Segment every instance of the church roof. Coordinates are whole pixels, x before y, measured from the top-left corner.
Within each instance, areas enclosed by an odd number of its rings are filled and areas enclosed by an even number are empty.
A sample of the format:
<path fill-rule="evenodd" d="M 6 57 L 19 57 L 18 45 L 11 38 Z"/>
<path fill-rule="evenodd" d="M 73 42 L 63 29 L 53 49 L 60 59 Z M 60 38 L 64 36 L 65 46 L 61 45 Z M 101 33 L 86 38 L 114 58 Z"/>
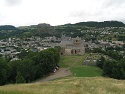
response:
<path fill-rule="evenodd" d="M 60 45 L 61 44 L 65 44 L 66 45 L 67 44 L 72 45 L 73 43 L 73 41 L 61 41 Z"/>

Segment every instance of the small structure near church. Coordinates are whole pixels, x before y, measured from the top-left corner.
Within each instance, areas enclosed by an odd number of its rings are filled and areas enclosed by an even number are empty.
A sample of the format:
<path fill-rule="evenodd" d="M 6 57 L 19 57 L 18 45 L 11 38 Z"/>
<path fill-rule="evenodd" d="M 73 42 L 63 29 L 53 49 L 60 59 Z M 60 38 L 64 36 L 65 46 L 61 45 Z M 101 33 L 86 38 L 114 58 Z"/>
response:
<path fill-rule="evenodd" d="M 77 37 L 75 38 L 67 37 L 63 36 L 62 39 L 61 43 L 59 45 L 61 48 L 61 55 L 83 55 L 85 53 L 85 49 L 83 44 L 83 40 L 82 42 L 81 38 Z"/>

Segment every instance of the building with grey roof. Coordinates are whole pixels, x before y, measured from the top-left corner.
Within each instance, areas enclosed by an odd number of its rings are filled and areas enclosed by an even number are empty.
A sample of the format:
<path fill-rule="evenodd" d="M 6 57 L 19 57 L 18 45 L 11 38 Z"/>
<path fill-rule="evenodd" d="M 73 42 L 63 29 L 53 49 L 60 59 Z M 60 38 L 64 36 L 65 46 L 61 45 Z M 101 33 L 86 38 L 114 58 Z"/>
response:
<path fill-rule="evenodd" d="M 60 44 L 59 45 L 61 48 L 61 55 L 83 55 L 85 53 L 85 49 L 82 41 L 81 38 L 78 37 L 74 38 L 64 38 L 64 36 Z"/>

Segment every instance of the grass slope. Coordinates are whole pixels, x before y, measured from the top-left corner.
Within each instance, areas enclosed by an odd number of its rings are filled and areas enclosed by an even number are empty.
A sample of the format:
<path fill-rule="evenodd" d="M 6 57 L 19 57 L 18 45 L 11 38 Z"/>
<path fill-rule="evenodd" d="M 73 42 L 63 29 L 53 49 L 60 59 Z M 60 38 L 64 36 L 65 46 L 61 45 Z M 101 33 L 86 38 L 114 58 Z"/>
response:
<path fill-rule="evenodd" d="M 112 79 L 111 78 L 95 77 L 67 77 L 69 78 L 65 78 L 56 80 L 43 83 L 31 84 L 23 84 L 11 85 L 1 86 L 0 89 L 0 94 L 125 94 L 124 92 L 125 90 L 125 81 Z"/>
<path fill-rule="evenodd" d="M 87 54 L 83 55 L 85 56 L 61 56 L 60 63 L 59 63 L 61 67 L 68 68 L 69 68 L 73 75 L 73 76 L 80 77 L 92 77 L 101 76 L 102 74 L 102 70 L 100 68 L 92 66 L 87 66 L 83 65 L 85 58 L 89 55 Z"/>
<path fill-rule="evenodd" d="M 81 66 L 83 67 L 79 66 L 81 67 L 75 67 L 71 68 L 71 71 L 74 76 L 79 77 L 92 77 L 101 76 L 102 74 L 102 70 L 96 67 L 90 66 Z"/>

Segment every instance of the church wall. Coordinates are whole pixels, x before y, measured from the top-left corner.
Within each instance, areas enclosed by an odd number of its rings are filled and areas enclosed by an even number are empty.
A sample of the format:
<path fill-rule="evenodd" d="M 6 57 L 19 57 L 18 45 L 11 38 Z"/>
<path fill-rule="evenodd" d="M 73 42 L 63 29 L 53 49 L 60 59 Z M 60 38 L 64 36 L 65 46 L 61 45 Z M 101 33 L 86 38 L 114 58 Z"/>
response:
<path fill-rule="evenodd" d="M 78 38 L 72 38 L 71 42 L 73 39 L 73 43 L 71 44 L 60 44 L 61 50 L 61 55 L 84 55 L 85 53 L 85 49 L 83 43 L 82 45 L 82 41 L 81 38 L 77 37 Z M 75 50 L 75 48 L 76 48 L 76 49 Z"/>

